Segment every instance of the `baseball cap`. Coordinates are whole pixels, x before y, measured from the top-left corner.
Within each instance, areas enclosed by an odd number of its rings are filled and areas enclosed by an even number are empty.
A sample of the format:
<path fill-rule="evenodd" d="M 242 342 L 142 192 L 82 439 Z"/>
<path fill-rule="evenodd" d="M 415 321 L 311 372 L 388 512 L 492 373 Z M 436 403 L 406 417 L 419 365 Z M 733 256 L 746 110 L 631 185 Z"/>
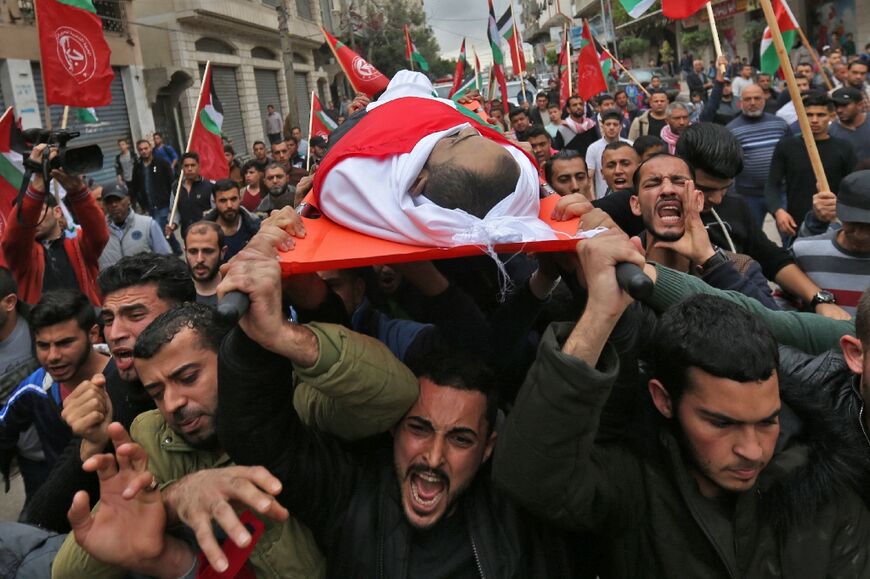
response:
<path fill-rule="evenodd" d="M 101 200 L 106 200 L 112 197 L 120 198 L 124 198 L 128 196 L 127 190 L 121 188 L 115 184 L 104 186 L 101 196 Z"/>
<path fill-rule="evenodd" d="M 844 222 L 870 223 L 870 170 L 863 170 L 854 172 L 845 177 L 841 182 L 837 198 L 836 209 L 838 218 Z"/>
<path fill-rule="evenodd" d="M 847 105 L 853 103 L 858 103 L 862 102 L 863 98 L 861 91 L 853 87 L 842 87 L 837 89 L 831 94 L 831 98 L 834 103 L 838 105 Z"/>

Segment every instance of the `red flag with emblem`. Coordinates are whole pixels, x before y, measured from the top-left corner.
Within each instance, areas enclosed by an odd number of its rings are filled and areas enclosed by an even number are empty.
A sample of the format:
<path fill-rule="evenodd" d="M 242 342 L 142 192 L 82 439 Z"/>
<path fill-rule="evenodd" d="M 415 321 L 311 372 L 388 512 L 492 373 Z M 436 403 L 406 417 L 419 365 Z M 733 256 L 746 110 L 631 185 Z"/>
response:
<path fill-rule="evenodd" d="M 91 0 L 36 0 L 35 4 L 46 104 L 66 105 L 85 108 L 109 105 L 111 101 L 110 85 L 114 76 L 110 63 L 111 52 L 103 34 L 101 21 Z"/>
<path fill-rule="evenodd" d="M 578 57 L 578 71 L 577 94 L 587 101 L 596 95 L 607 91 L 607 84 L 602 71 L 592 35 L 587 22 L 584 18 L 581 39 L 581 46 Z"/>
<path fill-rule="evenodd" d="M 364 93 L 370 97 L 374 96 L 387 88 L 389 79 L 369 63 L 321 27 L 321 31 L 334 54 L 339 64 L 356 92 Z"/>

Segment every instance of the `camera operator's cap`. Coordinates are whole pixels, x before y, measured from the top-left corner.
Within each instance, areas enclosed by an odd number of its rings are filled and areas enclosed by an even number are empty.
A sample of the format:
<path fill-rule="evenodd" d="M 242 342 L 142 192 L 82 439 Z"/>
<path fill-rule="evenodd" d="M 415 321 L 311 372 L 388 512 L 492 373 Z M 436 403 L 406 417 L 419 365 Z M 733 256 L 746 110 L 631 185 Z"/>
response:
<path fill-rule="evenodd" d="M 836 204 L 837 217 L 844 222 L 870 223 L 870 169 L 851 173 L 841 181 Z"/>
<path fill-rule="evenodd" d="M 832 101 L 837 105 L 846 105 L 854 103 L 859 103 L 863 101 L 863 95 L 861 91 L 853 87 L 842 87 L 832 92 L 831 97 Z"/>
<path fill-rule="evenodd" d="M 113 197 L 121 199 L 128 196 L 127 190 L 121 188 L 115 184 L 110 185 L 103 186 L 103 191 L 101 197 L 103 201 L 107 200 Z"/>

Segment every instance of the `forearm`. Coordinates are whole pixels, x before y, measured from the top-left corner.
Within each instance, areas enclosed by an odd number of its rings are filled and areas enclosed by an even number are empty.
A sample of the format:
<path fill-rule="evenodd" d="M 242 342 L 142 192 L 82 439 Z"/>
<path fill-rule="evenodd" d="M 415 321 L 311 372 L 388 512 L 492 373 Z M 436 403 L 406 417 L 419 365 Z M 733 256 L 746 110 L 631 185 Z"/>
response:
<path fill-rule="evenodd" d="M 779 270 L 774 280 L 778 284 L 786 291 L 790 294 L 799 298 L 805 302 L 810 303 L 812 299 L 820 289 L 796 264 L 792 263 Z"/>
<path fill-rule="evenodd" d="M 619 320 L 619 316 L 603 312 L 595 307 L 594 297 L 590 296 L 587 306 L 573 330 L 568 337 L 562 348 L 562 353 L 578 359 L 593 367 L 597 365 L 602 351 L 612 331 Z"/>
<path fill-rule="evenodd" d="M 736 292 L 718 290 L 693 277 L 656 264 L 657 277 L 653 294 L 644 301 L 658 311 L 663 311 L 692 295 L 701 294 L 710 294 L 737 303 L 758 316 L 771 332 L 779 343 L 792 346 L 810 353 L 820 353 L 839 346 L 839 339 L 844 335 L 854 335 L 855 330 L 854 321 L 833 320 L 818 315 L 800 312 L 772 311 L 753 299 Z"/>

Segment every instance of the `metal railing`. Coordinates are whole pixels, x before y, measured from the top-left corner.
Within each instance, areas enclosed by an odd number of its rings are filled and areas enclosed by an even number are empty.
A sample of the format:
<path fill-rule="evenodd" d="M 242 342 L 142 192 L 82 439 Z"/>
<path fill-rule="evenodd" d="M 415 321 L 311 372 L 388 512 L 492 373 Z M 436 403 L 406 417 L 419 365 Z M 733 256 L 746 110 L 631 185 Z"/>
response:
<path fill-rule="evenodd" d="M 122 35 L 126 35 L 128 31 L 126 0 L 93 0 L 94 6 L 101 19 L 103 30 L 107 32 Z M 11 24 L 21 23 L 27 25 L 33 25 L 35 21 L 34 0 L 0 0 L 0 22 Z"/>

